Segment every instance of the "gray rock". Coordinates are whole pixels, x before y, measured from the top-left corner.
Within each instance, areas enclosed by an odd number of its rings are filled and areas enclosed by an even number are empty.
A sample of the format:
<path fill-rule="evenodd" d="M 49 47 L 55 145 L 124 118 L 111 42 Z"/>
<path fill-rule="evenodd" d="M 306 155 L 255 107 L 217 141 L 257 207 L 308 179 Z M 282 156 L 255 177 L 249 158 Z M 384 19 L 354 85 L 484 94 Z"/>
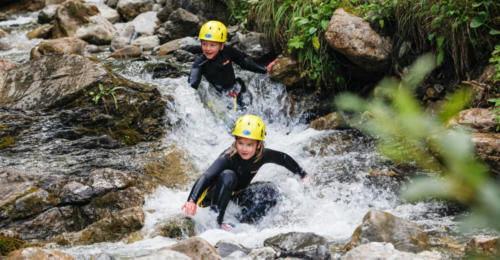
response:
<path fill-rule="evenodd" d="M 234 42 L 236 47 L 241 51 L 246 54 L 254 60 L 258 60 L 263 58 L 268 55 L 272 52 L 272 43 L 264 33 L 251 32 L 244 34 L 237 32 L 235 36 L 231 40 L 232 44 Z"/>
<path fill-rule="evenodd" d="M 159 21 L 157 17 L 157 13 L 152 11 L 148 12 L 146 12 L 142 13 L 137 16 L 131 21 L 127 24 L 132 24 L 134 27 L 136 32 L 142 35 L 149 36 L 153 35 L 158 25 Z"/>
<path fill-rule="evenodd" d="M 122 49 L 123 48 L 130 44 L 132 38 L 136 32 L 135 31 L 135 26 L 132 24 L 127 24 L 122 28 L 115 33 L 111 42 L 111 49 L 114 50 Z"/>
<path fill-rule="evenodd" d="M 262 247 L 264 248 L 260 248 L 252 249 L 248 255 L 253 259 L 256 260 L 273 260 L 276 258 L 277 254 L 275 250 L 271 247 Z"/>
<path fill-rule="evenodd" d="M 114 23 L 119 21 L 120 19 L 120 14 L 114 9 L 104 4 L 98 3 L 96 5 L 99 10 L 99 13 L 111 23 Z"/>
<path fill-rule="evenodd" d="M 357 260 L 361 259 L 366 260 L 377 260 L 381 259 L 402 260 L 441 260 L 442 258 L 440 254 L 435 252 L 425 251 L 417 254 L 399 251 L 395 249 L 393 245 L 389 243 L 384 243 L 373 242 L 361 245 L 349 251 L 341 260 Z"/>
<path fill-rule="evenodd" d="M 126 21 L 128 21 L 132 20 L 137 16 L 142 13 L 149 11 L 151 11 L 154 3 L 152 0 L 119 0 L 116 7 L 117 10 Z"/>
<path fill-rule="evenodd" d="M 38 17 L 38 23 L 42 24 L 45 23 L 49 23 L 53 21 L 56 13 L 56 11 L 59 6 L 59 5 L 55 4 L 57 5 L 48 5 L 46 6 L 39 12 Z"/>
<path fill-rule="evenodd" d="M 100 45 L 110 43 L 116 30 L 110 22 L 104 17 L 99 14 L 99 9 L 93 5 L 88 5 L 78 1 L 70 0 L 61 5 L 56 11 L 55 18 L 54 28 L 52 32 L 52 38 L 69 37 L 77 37 L 90 43 Z M 80 11 L 77 12 L 73 11 L 76 9 Z"/>
<path fill-rule="evenodd" d="M 62 202 L 67 203 L 80 203 L 89 201 L 91 197 L 93 197 L 95 194 L 91 187 L 75 181 L 72 181 L 63 186 L 62 190 L 61 191 Z"/>
<path fill-rule="evenodd" d="M 190 260 L 194 259 L 182 253 L 172 250 L 168 250 L 162 249 L 160 250 L 159 250 L 155 253 L 153 255 L 140 257 L 135 258 L 135 260 Z M 196 259 L 198 258 L 193 258 Z"/>
<path fill-rule="evenodd" d="M 280 234 L 276 236 L 268 238 L 264 242 L 264 246 L 268 246 L 279 252 L 279 257 L 294 256 L 298 256 L 306 258 L 319 259 L 330 259 L 330 253 L 326 245 L 328 241 L 324 237 L 317 235 L 313 233 L 293 232 L 288 232 L 290 233 Z"/>
<path fill-rule="evenodd" d="M 341 7 L 335 10 L 325 35 L 327 41 L 332 48 L 346 56 L 353 63 L 370 72 L 385 72 L 389 65 L 392 46 L 390 39 L 381 36 L 371 29 L 370 24 L 361 18 L 345 12 Z"/>
<path fill-rule="evenodd" d="M 243 256 L 247 256 L 250 251 L 251 250 L 241 245 L 235 244 L 231 242 L 221 241 L 219 241 L 215 246 L 221 257 L 225 258 L 231 255 L 236 252 L 241 252 Z M 237 259 L 234 255 L 228 259 Z"/>
<path fill-rule="evenodd" d="M 154 35 L 152 36 L 143 36 L 136 39 L 131 42 L 131 45 L 134 46 L 140 47 L 142 50 L 146 51 L 150 51 L 159 46 L 160 42 L 158 36 Z"/>
<path fill-rule="evenodd" d="M 32 60 L 14 69 L 7 71 L 0 72 L 0 106 L 24 109 L 41 109 L 48 108 L 70 101 L 78 93 L 89 86 L 107 77 L 108 73 L 104 66 L 93 62 L 80 56 L 74 55 L 68 55 L 60 56 L 57 55 L 53 56 L 43 56 L 38 59 Z"/>
<path fill-rule="evenodd" d="M 344 247 L 344 251 L 347 251 L 360 245 L 372 242 L 388 242 L 393 244 L 396 249 L 404 251 L 415 252 L 425 251 L 429 245 L 429 240 L 423 229 L 416 224 L 395 216 L 386 212 L 374 210 L 370 210 L 363 218 L 363 222 L 354 232 L 349 243 Z"/>
<path fill-rule="evenodd" d="M 222 259 L 217 252 L 217 251 L 212 245 L 202 238 L 198 237 L 194 237 L 187 239 L 173 245 L 165 247 L 158 251 L 167 250 L 173 250 L 185 254 L 193 259 L 216 260 L 220 260 Z"/>
<path fill-rule="evenodd" d="M 90 177 L 89 184 L 92 188 L 97 194 L 102 194 L 109 191 L 114 190 L 122 189 L 126 187 L 131 184 L 131 179 L 123 172 L 112 169 L 107 168 L 103 169 L 99 169 L 92 172 Z"/>
<path fill-rule="evenodd" d="M 459 112 L 459 113 L 448 122 L 448 126 L 454 127 L 459 125 L 469 127 L 473 130 L 480 132 L 493 132 L 499 124 L 496 118 L 495 119 L 496 114 L 490 109 L 478 108 L 471 108 Z"/>

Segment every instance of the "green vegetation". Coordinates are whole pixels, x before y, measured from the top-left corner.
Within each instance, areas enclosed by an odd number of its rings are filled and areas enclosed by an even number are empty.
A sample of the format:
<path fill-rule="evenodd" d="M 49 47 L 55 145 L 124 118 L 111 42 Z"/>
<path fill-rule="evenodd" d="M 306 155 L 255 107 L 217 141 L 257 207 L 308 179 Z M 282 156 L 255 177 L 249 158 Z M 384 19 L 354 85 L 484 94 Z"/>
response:
<path fill-rule="evenodd" d="M 415 162 L 419 166 L 438 178 L 425 178 L 414 181 L 405 193 L 405 197 L 409 199 L 418 199 L 441 198 L 454 200 L 470 207 L 472 212 L 464 223 L 468 227 L 486 227 L 500 230 L 500 186 L 489 177 L 487 168 L 480 162 L 476 160 L 471 141 L 469 136 L 464 130 L 449 129 L 444 126 L 447 121 L 467 104 L 470 96 L 467 89 L 460 90 L 448 97 L 446 102 L 436 114 L 427 113 L 415 98 L 413 93 L 415 89 L 434 68 L 436 60 L 434 56 L 426 55 L 416 61 L 401 81 L 394 79 L 384 79 L 376 89 L 373 97 L 366 100 L 350 94 L 341 95 L 336 101 L 338 108 L 357 112 L 357 127 L 368 134 L 376 137 L 378 148 L 383 154 L 396 162 L 403 163 Z"/>
<path fill-rule="evenodd" d="M 285 52 L 297 58 L 301 65 L 301 76 L 307 80 L 308 85 L 326 87 L 342 91 L 347 83 L 337 59 L 330 50 L 325 40 L 324 35 L 334 10 L 340 7 L 371 22 L 375 29 L 391 28 L 396 48 L 404 42 L 411 42 L 411 53 L 414 57 L 432 51 L 436 56 L 436 61 L 441 70 L 449 70 L 449 76 L 458 79 L 470 78 L 479 63 L 484 65 L 488 58 L 495 42 L 497 43 L 500 32 L 500 2 L 495 0 L 470 1 L 460 0 L 433 1 L 429 0 L 400 1 L 392 0 L 371 1 L 357 0 L 278 0 L 262 1 L 250 0 L 244 1 L 228 0 L 228 6 L 232 6 L 232 20 L 244 25 L 255 24 L 257 30 L 269 35 L 277 52 Z"/>
<path fill-rule="evenodd" d="M 491 111 L 496 114 L 495 117 L 495 118 L 498 122 L 498 124 L 496 130 L 497 131 L 499 131 L 500 129 L 500 98 L 496 98 L 494 99 L 490 99 L 487 101 L 495 103 L 494 104 L 494 109 Z"/>
<path fill-rule="evenodd" d="M 499 81 L 500 81 L 500 45 L 495 45 L 495 48 L 490 59 L 489 58 L 490 63 L 494 65 L 495 69 L 495 74 L 493 77 L 494 84 L 495 83 Z M 499 91 L 500 93 L 500 90 Z"/>
<path fill-rule="evenodd" d="M 102 99 L 105 103 L 105 98 L 110 96 L 113 98 L 115 107 L 117 110 L 118 108 L 117 100 L 115 95 L 115 91 L 119 89 L 123 89 L 125 87 L 120 87 L 108 88 L 104 87 L 101 83 L 98 86 L 98 92 L 94 91 L 90 91 L 89 94 L 96 105 L 99 101 L 100 100 Z"/>
<path fill-rule="evenodd" d="M 8 237 L 1 235 L 0 236 L 0 255 L 5 256 L 12 251 L 22 248 L 28 244 L 24 241 L 19 239 Z"/>
<path fill-rule="evenodd" d="M 5 137 L 0 137 L 0 150 L 8 147 L 14 144 L 15 143 L 15 139 L 13 137 L 9 136 L 3 136 Z"/>

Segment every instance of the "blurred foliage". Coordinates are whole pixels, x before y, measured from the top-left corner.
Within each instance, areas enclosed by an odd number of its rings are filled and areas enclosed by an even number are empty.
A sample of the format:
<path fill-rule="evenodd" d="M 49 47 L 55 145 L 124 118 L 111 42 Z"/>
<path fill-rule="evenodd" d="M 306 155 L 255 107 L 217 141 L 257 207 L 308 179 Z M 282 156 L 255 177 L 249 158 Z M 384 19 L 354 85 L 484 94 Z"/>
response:
<path fill-rule="evenodd" d="M 412 200 L 433 198 L 448 199 L 453 200 L 470 207 L 472 212 L 464 222 L 467 227 L 489 227 L 500 231 L 500 186 L 489 177 L 487 167 L 475 158 L 474 149 L 469 136 L 464 130 L 444 127 L 447 121 L 468 103 L 470 96 L 469 89 L 462 89 L 448 96 L 445 103 L 440 110 L 434 113 L 427 112 L 414 96 L 414 90 L 436 66 L 436 58 L 432 55 L 424 55 L 415 62 L 401 80 L 387 78 L 381 81 L 376 88 L 373 97 L 366 99 L 350 94 L 342 94 L 336 100 L 336 105 L 341 109 L 349 111 L 355 111 L 357 115 L 353 121 L 355 126 L 366 133 L 376 137 L 377 146 L 382 154 L 399 163 L 415 163 L 429 173 L 430 177 L 418 179 L 413 181 L 403 196 Z"/>
<path fill-rule="evenodd" d="M 500 129 L 500 98 L 496 98 L 494 99 L 490 99 L 487 101 L 495 103 L 494 104 L 494 107 L 492 111 L 494 114 L 495 112 L 495 118 L 498 122 L 498 127 L 497 125 L 496 131 L 499 131 Z"/>
<path fill-rule="evenodd" d="M 493 80 L 496 84 L 496 82 L 500 81 L 500 45 L 495 45 L 495 47 L 494 52 L 493 50 L 490 60 L 489 58 L 489 62 L 495 66 L 495 73 L 493 77 Z M 499 91 L 500 93 L 500 90 Z"/>

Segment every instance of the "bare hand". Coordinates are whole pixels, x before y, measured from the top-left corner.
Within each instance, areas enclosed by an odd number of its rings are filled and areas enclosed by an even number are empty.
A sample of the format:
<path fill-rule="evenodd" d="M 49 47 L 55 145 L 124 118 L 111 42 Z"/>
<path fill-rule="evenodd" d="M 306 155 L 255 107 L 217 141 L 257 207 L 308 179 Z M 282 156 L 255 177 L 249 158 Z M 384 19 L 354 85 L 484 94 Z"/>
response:
<path fill-rule="evenodd" d="M 312 176 L 310 175 L 306 175 L 305 177 L 301 178 L 301 182 L 306 183 L 311 181 L 312 180 Z"/>
<path fill-rule="evenodd" d="M 233 225 L 224 223 L 220 224 L 220 226 L 223 230 L 224 229 L 228 231 L 231 231 L 233 227 Z"/>
<path fill-rule="evenodd" d="M 191 200 L 187 202 L 181 207 L 181 210 L 183 210 L 187 216 L 194 216 L 196 213 L 197 207 L 193 200 Z"/>
<path fill-rule="evenodd" d="M 270 72 L 273 67 L 277 61 L 279 59 L 275 59 L 266 66 L 267 71 Z"/>

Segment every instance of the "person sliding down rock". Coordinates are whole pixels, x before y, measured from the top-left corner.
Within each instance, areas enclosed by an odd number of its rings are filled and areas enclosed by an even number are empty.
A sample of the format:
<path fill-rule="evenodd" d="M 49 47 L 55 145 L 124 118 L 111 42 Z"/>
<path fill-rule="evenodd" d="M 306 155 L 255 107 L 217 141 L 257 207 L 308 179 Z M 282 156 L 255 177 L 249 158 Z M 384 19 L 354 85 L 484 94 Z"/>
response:
<path fill-rule="evenodd" d="M 259 220 L 278 202 L 279 192 L 275 185 L 270 182 L 257 182 L 251 184 L 251 180 L 255 177 L 260 167 L 267 163 L 274 163 L 285 167 L 292 172 L 300 176 L 303 181 L 308 174 L 292 157 L 285 153 L 264 147 L 265 125 L 262 119 L 254 115 L 244 115 L 237 120 L 232 133 L 235 139 L 231 146 L 223 152 L 194 184 L 186 202 L 181 208 L 187 216 L 195 216 L 198 207 L 208 207 L 218 213 L 217 222 L 223 229 L 230 230 L 235 226 L 224 222 L 224 214 L 229 201 L 233 201 L 241 207 L 241 213 L 236 217 L 241 223 L 253 223 Z"/>
<path fill-rule="evenodd" d="M 242 68 L 253 72 L 262 73 L 266 73 L 272 69 L 276 61 L 275 59 L 265 67 L 256 63 L 234 48 L 230 46 L 224 46 L 227 39 L 227 30 L 225 25 L 218 21 L 209 21 L 201 27 L 199 34 L 199 39 L 201 40 L 202 54 L 196 58 L 192 66 L 188 82 L 192 88 L 197 90 L 203 75 L 213 88 L 214 88 L 220 93 L 225 94 L 235 100 L 238 105 L 243 106 L 243 95 L 246 91 L 246 87 L 244 83 L 240 78 L 236 78 L 232 63 L 234 62 Z M 236 103 L 234 108 L 236 111 Z"/>

